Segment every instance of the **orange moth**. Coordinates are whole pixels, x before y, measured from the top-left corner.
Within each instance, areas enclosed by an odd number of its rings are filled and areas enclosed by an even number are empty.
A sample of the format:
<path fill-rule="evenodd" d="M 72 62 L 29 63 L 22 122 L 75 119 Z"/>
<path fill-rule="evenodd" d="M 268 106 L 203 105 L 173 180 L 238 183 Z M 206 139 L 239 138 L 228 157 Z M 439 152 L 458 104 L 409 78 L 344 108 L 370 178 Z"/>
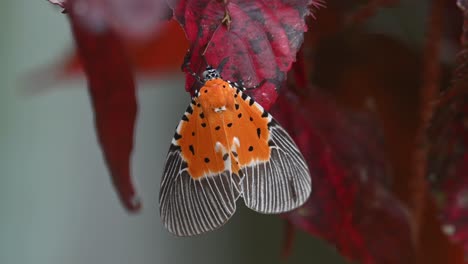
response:
<path fill-rule="evenodd" d="M 305 161 L 298 148 L 286 131 L 257 103 L 245 93 L 246 88 L 222 79 L 218 71 L 208 66 L 199 80 L 203 85 L 196 93 L 178 125 L 167 156 L 159 197 L 161 218 L 164 225 L 172 233 L 178 236 L 191 236 L 214 230 L 226 223 L 236 210 L 236 201 L 242 197 L 247 207 L 260 213 L 273 214 L 290 211 L 302 205 L 309 197 L 311 190 L 311 178 Z"/>

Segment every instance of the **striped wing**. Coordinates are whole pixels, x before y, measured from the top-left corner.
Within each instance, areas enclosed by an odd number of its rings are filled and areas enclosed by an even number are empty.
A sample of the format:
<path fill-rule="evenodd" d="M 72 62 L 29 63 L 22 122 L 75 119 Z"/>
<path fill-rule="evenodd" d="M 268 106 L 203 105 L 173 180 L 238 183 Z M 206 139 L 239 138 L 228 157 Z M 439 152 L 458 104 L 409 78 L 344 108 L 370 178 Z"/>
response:
<path fill-rule="evenodd" d="M 194 127 L 196 133 L 201 133 L 199 129 L 196 130 L 200 113 L 192 103 L 187 110 L 178 127 L 169 151 L 167 157 L 161 185 L 159 201 L 160 201 L 160 212 L 163 224 L 172 233 L 178 236 L 191 236 L 211 231 L 220 227 L 227 222 L 234 213 L 236 209 L 236 201 L 239 196 L 239 190 L 233 186 L 238 184 L 238 177 L 234 177 L 230 171 L 225 171 L 204 177 L 195 178 L 190 175 L 188 171 L 187 163 L 182 154 L 183 151 L 190 154 L 190 150 L 184 149 L 187 145 L 183 143 L 184 137 L 190 136 L 192 130 L 188 128 Z M 186 135 L 188 131 L 190 135 Z"/>
<path fill-rule="evenodd" d="M 256 116 L 260 113 L 263 118 L 267 119 L 268 123 L 267 127 L 269 132 L 268 145 L 270 149 L 270 157 L 268 161 L 253 162 L 245 165 L 240 168 L 240 175 L 242 179 L 241 188 L 243 198 L 247 207 L 258 212 L 269 214 L 286 212 L 294 209 L 302 205 L 308 198 L 311 192 L 311 179 L 308 168 L 304 159 L 297 146 L 285 130 L 257 103 L 252 101 L 250 97 L 240 91 L 240 107 L 243 111 Z M 254 118 L 253 124 L 260 118 Z M 256 124 L 257 128 L 262 124 Z"/>
<path fill-rule="evenodd" d="M 279 213 L 288 211 L 298 207 L 306 201 L 311 191 L 311 179 L 305 162 L 296 145 L 284 129 L 264 109 L 245 93 L 230 87 L 232 91 L 233 104 L 215 119 L 208 120 L 198 102 L 203 101 L 202 96 L 194 100 L 187 110 L 178 126 L 167 157 L 160 193 L 160 211 L 163 223 L 170 232 L 179 236 L 189 236 L 199 234 L 216 229 L 225 224 L 235 212 L 237 199 L 242 196 L 247 207 L 262 213 Z"/>

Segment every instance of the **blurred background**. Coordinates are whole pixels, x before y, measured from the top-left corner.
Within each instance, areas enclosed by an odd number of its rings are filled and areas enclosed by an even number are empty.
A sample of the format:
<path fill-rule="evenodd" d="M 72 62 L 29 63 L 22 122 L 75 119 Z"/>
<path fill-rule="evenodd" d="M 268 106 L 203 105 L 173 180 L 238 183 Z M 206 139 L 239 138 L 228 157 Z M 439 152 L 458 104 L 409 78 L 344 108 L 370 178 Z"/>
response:
<path fill-rule="evenodd" d="M 17 0 L 0 2 L 0 218 L 0 264 L 27 264 L 140 263 L 283 263 L 280 257 L 283 240 L 283 222 L 279 217 L 256 214 L 239 204 L 239 210 L 228 224 L 218 231 L 194 238 L 175 238 L 166 231 L 160 221 L 157 202 L 163 163 L 176 125 L 189 102 L 189 95 L 184 91 L 183 75 L 179 72 L 156 79 L 138 81 L 139 111 L 132 165 L 139 193 L 144 201 L 141 214 L 130 215 L 122 208 L 114 191 L 95 136 L 92 113 L 84 78 L 53 84 L 52 89 L 32 95 L 23 91 L 34 89 L 26 79 L 34 71 L 59 58 L 73 47 L 67 18 L 46 1 Z M 294 244 L 293 253 L 286 263 L 345 263 L 332 246 L 299 231 Z M 47 71 L 42 77 L 47 80 Z"/>

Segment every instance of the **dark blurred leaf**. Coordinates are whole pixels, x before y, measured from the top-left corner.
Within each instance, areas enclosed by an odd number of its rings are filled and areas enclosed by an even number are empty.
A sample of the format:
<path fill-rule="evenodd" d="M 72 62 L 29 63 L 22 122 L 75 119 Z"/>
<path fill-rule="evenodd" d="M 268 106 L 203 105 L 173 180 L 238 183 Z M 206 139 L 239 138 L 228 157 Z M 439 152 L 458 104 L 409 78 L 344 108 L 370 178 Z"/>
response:
<path fill-rule="evenodd" d="M 429 132 L 430 143 L 428 164 L 429 178 L 438 207 L 444 233 L 449 236 L 451 240 L 456 242 L 463 246 L 465 253 L 465 258 L 468 254 L 468 151 L 468 67 L 468 14 L 466 9 L 468 6 L 466 1 L 457 1 L 464 15 L 464 23 L 461 38 L 462 48 L 458 55 L 452 79 L 452 84 L 441 96 L 436 109 Z"/>
<path fill-rule="evenodd" d="M 458 90 L 458 93 L 451 94 L 451 92 L 457 90 L 461 85 L 466 87 L 467 76 L 460 75 L 454 87 L 447 93 L 445 98 L 450 97 L 447 102 L 440 104 L 433 120 L 433 124 L 429 136 L 432 140 L 428 164 L 429 168 L 429 179 L 432 183 L 433 193 L 440 210 L 439 214 L 443 225 L 442 229 L 452 240 L 462 244 L 466 253 L 468 249 L 468 165 L 468 94 L 462 90 Z M 467 73 L 466 68 L 462 70 L 464 62 L 463 62 L 459 69 Z M 459 58 L 465 60 L 464 55 Z"/>
<path fill-rule="evenodd" d="M 294 225 L 314 235 L 320 236 L 335 245 L 342 254 L 352 260 L 364 263 L 410 263 L 413 252 L 409 215 L 404 206 L 394 197 L 388 188 L 389 177 L 387 173 L 387 165 L 382 152 L 382 143 L 378 125 L 367 116 L 345 114 L 328 98 L 313 90 L 305 97 L 298 98 L 288 91 L 283 92 L 274 108 L 274 115 L 292 135 L 307 160 L 312 176 L 313 192 L 306 205 L 284 216 Z"/>

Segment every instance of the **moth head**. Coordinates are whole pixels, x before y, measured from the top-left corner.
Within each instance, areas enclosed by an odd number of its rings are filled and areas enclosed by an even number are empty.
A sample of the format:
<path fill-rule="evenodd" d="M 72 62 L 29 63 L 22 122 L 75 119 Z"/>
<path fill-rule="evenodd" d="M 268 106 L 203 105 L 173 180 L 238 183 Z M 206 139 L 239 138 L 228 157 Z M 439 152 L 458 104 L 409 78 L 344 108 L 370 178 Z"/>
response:
<path fill-rule="evenodd" d="M 202 75 L 203 77 L 203 81 L 206 82 L 206 81 L 218 78 L 220 78 L 220 76 L 219 71 L 215 69 L 210 66 L 207 66 L 206 70 L 204 71 Z"/>

